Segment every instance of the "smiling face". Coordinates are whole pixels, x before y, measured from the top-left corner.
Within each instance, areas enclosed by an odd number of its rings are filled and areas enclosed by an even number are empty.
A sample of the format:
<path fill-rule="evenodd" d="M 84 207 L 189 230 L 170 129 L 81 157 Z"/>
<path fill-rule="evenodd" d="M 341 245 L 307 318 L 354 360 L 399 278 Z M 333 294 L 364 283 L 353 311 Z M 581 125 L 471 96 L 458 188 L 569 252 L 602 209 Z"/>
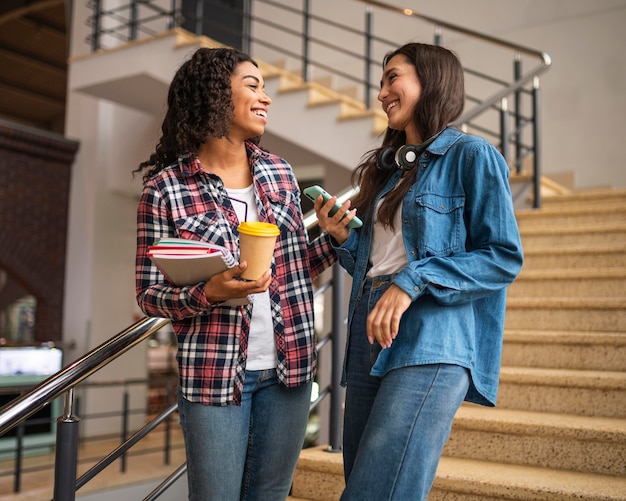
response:
<path fill-rule="evenodd" d="M 381 81 L 381 87 L 378 98 L 382 105 L 383 110 L 388 116 L 388 127 L 395 130 L 404 130 L 407 138 L 407 143 L 419 144 L 423 141 L 418 132 L 414 119 L 414 109 L 421 96 L 422 87 L 414 65 L 402 54 L 397 54 L 389 60 L 384 69 Z"/>
<path fill-rule="evenodd" d="M 266 127 L 268 110 L 271 100 L 265 92 L 264 81 L 260 71 L 255 65 L 247 61 L 239 64 L 232 75 L 231 80 L 232 101 L 234 108 L 234 115 L 231 125 L 229 137 L 233 138 L 237 137 L 243 140 L 262 135 Z"/>

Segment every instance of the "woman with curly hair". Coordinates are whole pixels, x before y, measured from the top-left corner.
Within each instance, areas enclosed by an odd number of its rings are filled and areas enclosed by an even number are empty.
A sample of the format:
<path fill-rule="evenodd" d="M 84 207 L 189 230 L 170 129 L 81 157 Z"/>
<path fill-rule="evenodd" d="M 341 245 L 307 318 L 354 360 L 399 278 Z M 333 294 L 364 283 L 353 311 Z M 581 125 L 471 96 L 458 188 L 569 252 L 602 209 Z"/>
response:
<path fill-rule="evenodd" d="M 328 217 L 333 198 L 324 206 L 320 198 L 315 205 L 321 227 L 334 236 L 339 262 L 352 276 L 345 372 L 346 394 L 343 443 L 345 488 L 341 501 L 426 501 L 433 482 L 443 448 L 449 435 L 455 414 L 464 400 L 487 406 L 495 405 L 499 375 L 507 286 L 514 280 L 522 267 L 523 255 L 508 181 L 509 169 L 503 156 L 487 140 L 463 133 L 450 125 L 461 117 L 464 104 L 463 68 L 455 55 L 444 47 L 410 42 L 384 57 L 379 100 L 389 122 L 381 147 L 367 153 L 354 175 L 361 188 L 353 202 L 365 224 L 358 230 L 348 229 L 341 215 Z"/>
<path fill-rule="evenodd" d="M 156 151 L 134 171 L 143 173 L 144 186 L 138 209 L 136 279 L 137 302 L 147 316 L 169 318 L 177 337 L 179 378 L 178 409 L 185 442 L 190 501 L 233 500 L 284 501 L 289 493 L 293 473 L 304 440 L 315 368 L 312 280 L 335 260 L 328 235 L 308 243 L 300 206 L 300 191 L 291 167 L 286 161 L 257 147 L 266 125 L 271 99 L 265 94 L 263 78 L 255 62 L 243 52 L 226 48 L 201 48 L 179 68 L 171 83 L 168 95 L 168 107 Z M 238 224 L 243 221 L 261 221 L 276 224 L 280 230 L 271 267 L 259 280 L 245 281 L 238 278 L 248 265 L 244 262 L 203 282 L 182 287 L 171 285 L 146 255 L 149 246 L 162 237 L 176 237 L 222 245 L 239 256 Z M 227 300 L 252 295 L 253 301 L 245 306 L 230 306 Z"/>

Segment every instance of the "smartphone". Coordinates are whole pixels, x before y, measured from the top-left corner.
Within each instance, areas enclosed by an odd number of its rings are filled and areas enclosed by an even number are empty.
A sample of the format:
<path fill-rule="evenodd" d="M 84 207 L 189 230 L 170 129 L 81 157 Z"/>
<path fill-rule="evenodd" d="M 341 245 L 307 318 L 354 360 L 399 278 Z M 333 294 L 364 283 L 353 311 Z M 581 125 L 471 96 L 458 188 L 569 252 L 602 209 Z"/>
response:
<path fill-rule="evenodd" d="M 314 185 L 304 189 L 303 192 L 311 201 L 315 202 L 319 195 L 322 195 L 324 203 L 328 201 L 331 197 L 331 195 L 318 185 Z M 355 216 L 347 225 L 350 228 L 357 228 L 361 227 L 363 223 L 359 218 Z M 330 216 L 334 215 L 341 207 L 342 203 L 336 202 L 334 206 L 329 213 Z"/>

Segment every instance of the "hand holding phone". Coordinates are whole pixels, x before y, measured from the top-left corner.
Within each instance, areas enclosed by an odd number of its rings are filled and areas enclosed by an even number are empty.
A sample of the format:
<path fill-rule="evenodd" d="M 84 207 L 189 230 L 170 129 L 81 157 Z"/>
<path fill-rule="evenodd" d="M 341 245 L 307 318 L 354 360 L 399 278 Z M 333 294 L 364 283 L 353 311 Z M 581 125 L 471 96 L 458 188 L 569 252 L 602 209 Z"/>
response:
<path fill-rule="evenodd" d="M 323 195 L 323 202 L 326 203 L 331 197 L 331 195 L 318 185 L 314 185 L 304 189 L 303 192 L 311 201 L 315 202 L 319 195 Z M 347 225 L 348 228 L 356 228 L 361 227 L 363 223 L 359 218 L 355 216 Z M 333 215 L 341 208 L 341 204 L 337 201 L 334 206 L 329 212 L 329 216 Z M 349 212 L 347 210 L 346 214 Z"/>

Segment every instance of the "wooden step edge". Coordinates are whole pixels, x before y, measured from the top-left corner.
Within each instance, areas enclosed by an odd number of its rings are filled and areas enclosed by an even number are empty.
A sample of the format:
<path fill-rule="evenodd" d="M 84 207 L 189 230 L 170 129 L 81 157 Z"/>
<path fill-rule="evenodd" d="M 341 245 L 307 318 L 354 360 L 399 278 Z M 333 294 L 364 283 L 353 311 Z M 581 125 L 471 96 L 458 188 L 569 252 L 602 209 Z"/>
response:
<path fill-rule="evenodd" d="M 597 345 L 622 346 L 626 345 L 626 332 L 622 333 L 616 332 L 595 332 L 591 333 L 587 331 L 557 331 L 513 329 L 505 329 L 504 342 L 519 342 L 549 344 L 584 345 Z"/>
<path fill-rule="evenodd" d="M 621 390 L 626 392 L 626 372 L 590 370 L 538 368 L 529 367 L 502 366 L 500 373 L 500 382 L 527 385 L 557 387 L 600 390 L 615 391 Z"/>
<path fill-rule="evenodd" d="M 592 416 L 581 416 L 568 414 L 482 407 L 477 405 L 464 403 L 459 409 L 454 419 L 453 429 L 462 429 L 476 431 L 482 431 L 493 434 L 508 434 L 553 437 L 577 441 L 600 442 L 608 444 L 622 444 L 626 442 L 626 419 Z"/>
<path fill-rule="evenodd" d="M 454 499 L 463 499 L 463 493 L 469 498 L 502 499 L 513 499 L 523 501 L 543 501 L 547 500 L 570 501 L 625 501 L 626 482 L 620 477 L 511 464 L 506 464 L 443 456 L 440 461 L 431 496 L 437 500 L 436 491 L 459 493 Z"/>

